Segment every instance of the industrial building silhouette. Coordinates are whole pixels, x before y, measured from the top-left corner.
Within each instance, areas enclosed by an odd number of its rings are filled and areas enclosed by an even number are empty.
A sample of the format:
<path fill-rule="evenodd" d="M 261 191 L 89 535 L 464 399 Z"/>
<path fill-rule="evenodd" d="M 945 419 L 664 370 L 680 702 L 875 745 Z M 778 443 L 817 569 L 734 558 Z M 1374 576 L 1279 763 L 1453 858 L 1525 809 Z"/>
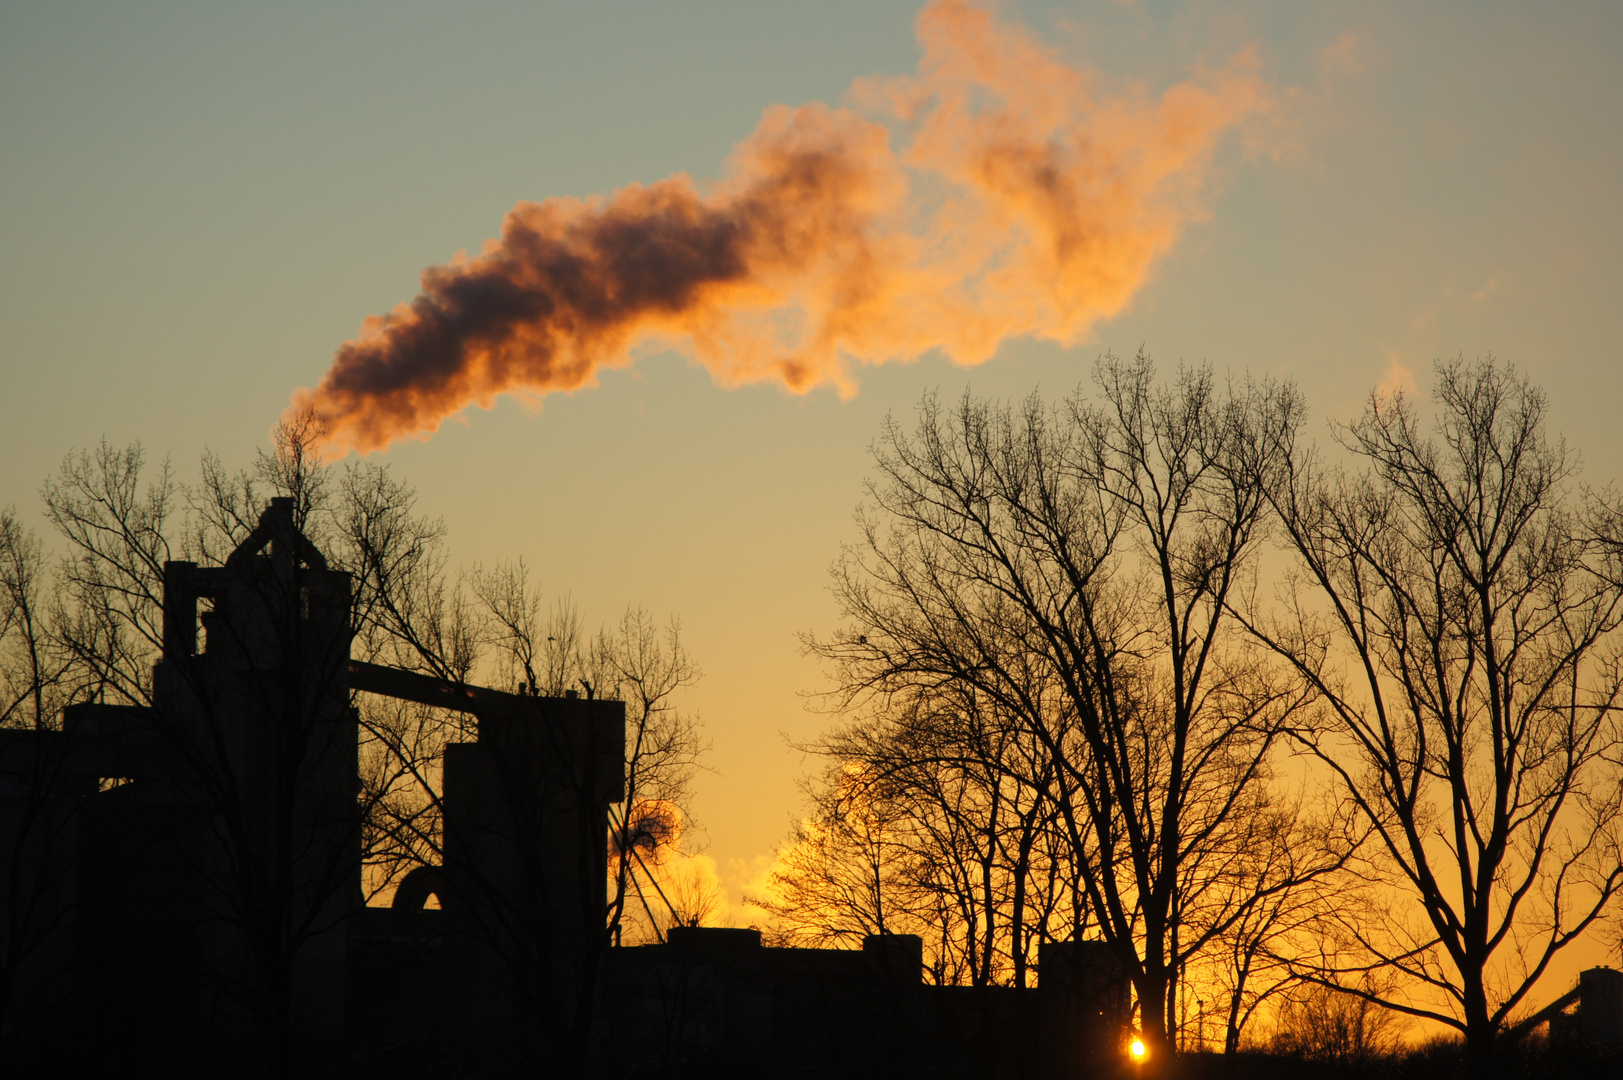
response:
<path fill-rule="evenodd" d="M 296 527 L 293 502 L 275 498 L 245 541 L 217 567 L 170 561 L 162 567 L 162 654 L 153 671 L 151 707 L 86 703 L 68 707 L 59 730 L 0 730 L 0 907 L 10 921 L 2 1037 L 20 1074 L 159 1070 L 171 1075 L 249 1075 L 271 1043 L 304 1062 L 327 1062 L 335 1075 L 366 1075 L 365 1061 L 388 1061 L 388 1075 L 412 1075 L 397 1051 L 481 1054 L 488 1063 L 529 1059 L 530 1073 L 616 1078 L 697 1076 L 1054 1078 L 1113 1074 L 1130 1006 L 1127 984 L 1107 947 L 1093 941 L 1044 945 L 1035 989 L 927 986 L 918 937 L 870 936 L 860 950 L 771 948 L 751 929 L 675 927 L 662 944 L 611 948 L 605 929 L 609 805 L 623 798 L 625 715 L 621 702 L 505 693 L 351 659 L 352 585 Z M 443 747 L 439 862 L 407 873 L 386 909 L 363 903 L 356 692 L 471 713 L 477 737 Z"/>
<path fill-rule="evenodd" d="M 177 561 L 163 565 L 161 655 L 152 672 L 152 706 L 83 703 L 67 707 L 59 730 L 0 730 L 0 901 L 13 918 L 4 1038 L 13 1056 L 63 1072 L 142 1067 L 215 1075 L 244 1071 L 269 1039 L 296 1055 L 360 1056 L 398 1046 L 541 1048 L 543 1071 L 605 1077 L 751 1074 L 793 1076 L 1074 1076 L 1088 1053 L 1114 1044 L 1127 1009 L 1126 985 L 1099 944 L 1052 945 L 1043 952 L 1040 990 L 928 987 L 916 936 L 870 937 L 861 951 L 764 947 L 758 930 L 675 927 L 661 945 L 610 948 L 605 929 L 609 805 L 623 798 L 625 715 L 621 702 L 505 693 L 351 659 L 352 585 L 297 528 L 292 500 L 273 499 L 250 535 L 217 567 Z M 388 909 L 364 905 L 361 881 L 357 691 L 471 713 L 477 738 L 443 747 L 440 862 L 404 876 Z"/>

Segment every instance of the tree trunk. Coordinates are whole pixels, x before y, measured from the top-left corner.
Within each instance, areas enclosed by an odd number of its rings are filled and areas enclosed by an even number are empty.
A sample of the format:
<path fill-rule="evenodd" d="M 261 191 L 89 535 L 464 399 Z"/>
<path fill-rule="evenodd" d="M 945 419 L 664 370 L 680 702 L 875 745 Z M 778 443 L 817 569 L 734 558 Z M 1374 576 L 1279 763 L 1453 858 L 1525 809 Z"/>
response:
<path fill-rule="evenodd" d="M 1466 1024 L 1465 1039 L 1466 1074 L 1471 1080 L 1490 1080 L 1499 1075 L 1499 1063 L 1495 1055 L 1496 1029 L 1490 1018 L 1482 970 L 1464 973 L 1464 1007 Z"/>
<path fill-rule="evenodd" d="M 1140 979 L 1136 980 L 1139 993 L 1139 1037 L 1145 1045 L 1146 1055 L 1138 1071 L 1141 1077 L 1168 1076 L 1174 1049 L 1168 1036 L 1166 1003 L 1170 982 L 1168 972 L 1151 973 L 1147 971 Z"/>

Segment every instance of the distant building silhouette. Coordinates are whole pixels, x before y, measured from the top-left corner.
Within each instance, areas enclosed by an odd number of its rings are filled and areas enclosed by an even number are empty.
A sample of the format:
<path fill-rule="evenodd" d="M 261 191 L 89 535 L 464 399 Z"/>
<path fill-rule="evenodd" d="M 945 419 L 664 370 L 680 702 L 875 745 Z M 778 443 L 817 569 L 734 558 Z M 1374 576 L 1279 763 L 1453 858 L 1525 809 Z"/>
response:
<path fill-rule="evenodd" d="M 1594 1047 L 1623 1048 L 1623 971 L 1602 966 L 1583 970 L 1572 988 L 1537 1012 L 1519 1022 L 1513 1030 L 1520 1036 L 1547 1022 L 1550 1039 L 1558 1043 L 1582 1042 Z"/>
<path fill-rule="evenodd" d="M 602 1077 L 699 1076 L 1067 1077 L 1111 1071 L 1128 1015 L 1127 983 L 1106 946 L 1087 942 L 1043 946 L 1038 990 L 926 986 L 918 937 L 871 936 L 860 951 L 764 947 L 757 930 L 675 927 L 661 945 L 610 949 L 605 931 L 608 807 L 623 797 L 625 706 L 615 701 L 538 697 L 458 684 L 350 659 L 351 584 L 296 527 L 291 500 L 274 499 L 249 537 L 219 567 L 172 561 L 163 567 L 162 655 L 153 672 L 151 707 L 86 703 L 67 708 L 60 730 L 0 730 L 0 910 L 12 913 L 13 978 L 3 1037 L 41 1053 L 70 1054 L 87 1070 L 143 1064 L 231 1076 L 268 1031 L 303 1052 L 358 1053 L 395 1044 L 573 1047 L 558 1069 Z M 443 863 L 409 872 L 388 909 L 363 906 L 355 691 L 468 712 L 477 719 L 477 740 L 445 746 L 442 764 Z"/>

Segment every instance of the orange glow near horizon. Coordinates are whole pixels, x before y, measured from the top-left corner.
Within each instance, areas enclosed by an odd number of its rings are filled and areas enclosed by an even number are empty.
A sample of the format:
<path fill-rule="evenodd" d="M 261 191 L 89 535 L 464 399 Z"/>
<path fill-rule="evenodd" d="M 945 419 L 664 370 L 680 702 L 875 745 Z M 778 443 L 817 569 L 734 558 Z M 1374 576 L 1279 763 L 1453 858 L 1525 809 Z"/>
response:
<path fill-rule="evenodd" d="M 684 174 L 589 199 L 557 198 L 515 206 L 481 254 L 424 270 L 418 298 L 365 321 L 361 335 L 341 346 L 319 386 L 295 393 L 291 410 L 313 410 L 326 424 L 325 453 L 378 450 L 405 436 L 427 437 L 450 415 L 510 393 L 530 399 L 594 384 L 599 369 L 628 364 L 638 344 L 665 344 L 688 351 L 724 387 L 773 380 L 798 393 L 823 384 L 854 394 L 850 363 L 908 362 L 938 348 L 960 364 L 984 363 L 1011 336 L 1079 342 L 1099 320 L 1122 311 L 1198 208 L 1203 173 L 1219 136 L 1267 107 L 1270 93 L 1247 52 L 1152 99 L 1095 95 L 1096 77 L 1063 63 L 1038 39 L 966 0 L 934 0 L 916 18 L 924 59 L 913 76 L 858 81 L 849 107 L 773 106 L 735 151 L 724 179 L 704 186 Z"/>

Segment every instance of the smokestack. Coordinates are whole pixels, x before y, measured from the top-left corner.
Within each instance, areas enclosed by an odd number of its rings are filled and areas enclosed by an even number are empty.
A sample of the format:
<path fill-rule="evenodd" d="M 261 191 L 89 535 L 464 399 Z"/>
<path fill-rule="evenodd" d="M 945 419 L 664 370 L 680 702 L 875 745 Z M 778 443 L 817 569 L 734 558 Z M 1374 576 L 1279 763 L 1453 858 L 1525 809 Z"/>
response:
<path fill-rule="evenodd" d="M 1156 100 L 1094 96 L 1089 74 L 1061 63 L 1039 40 L 964 0 L 935 0 L 916 19 L 924 60 L 910 77 L 858 81 L 847 108 L 773 106 L 733 155 L 724 179 L 704 186 L 683 175 L 589 199 L 557 198 L 514 206 L 482 254 L 424 270 L 417 298 L 364 322 L 361 335 L 341 346 L 320 385 L 295 393 L 291 411 L 313 411 L 326 426 L 322 452 L 372 451 L 406 436 L 428 437 L 449 416 L 512 391 L 538 396 L 591 384 L 600 369 L 628 364 L 633 346 L 654 340 L 684 349 L 726 387 L 772 379 L 797 393 L 825 383 L 854 394 L 852 365 L 911 361 L 937 348 L 962 365 L 984 362 L 1009 337 L 1030 335 L 1074 344 L 1100 320 L 1122 311 L 1194 211 L 1212 146 L 1225 131 L 1266 106 L 1267 93 L 1250 55 L 1237 56 L 1222 72 L 1177 84 Z"/>

